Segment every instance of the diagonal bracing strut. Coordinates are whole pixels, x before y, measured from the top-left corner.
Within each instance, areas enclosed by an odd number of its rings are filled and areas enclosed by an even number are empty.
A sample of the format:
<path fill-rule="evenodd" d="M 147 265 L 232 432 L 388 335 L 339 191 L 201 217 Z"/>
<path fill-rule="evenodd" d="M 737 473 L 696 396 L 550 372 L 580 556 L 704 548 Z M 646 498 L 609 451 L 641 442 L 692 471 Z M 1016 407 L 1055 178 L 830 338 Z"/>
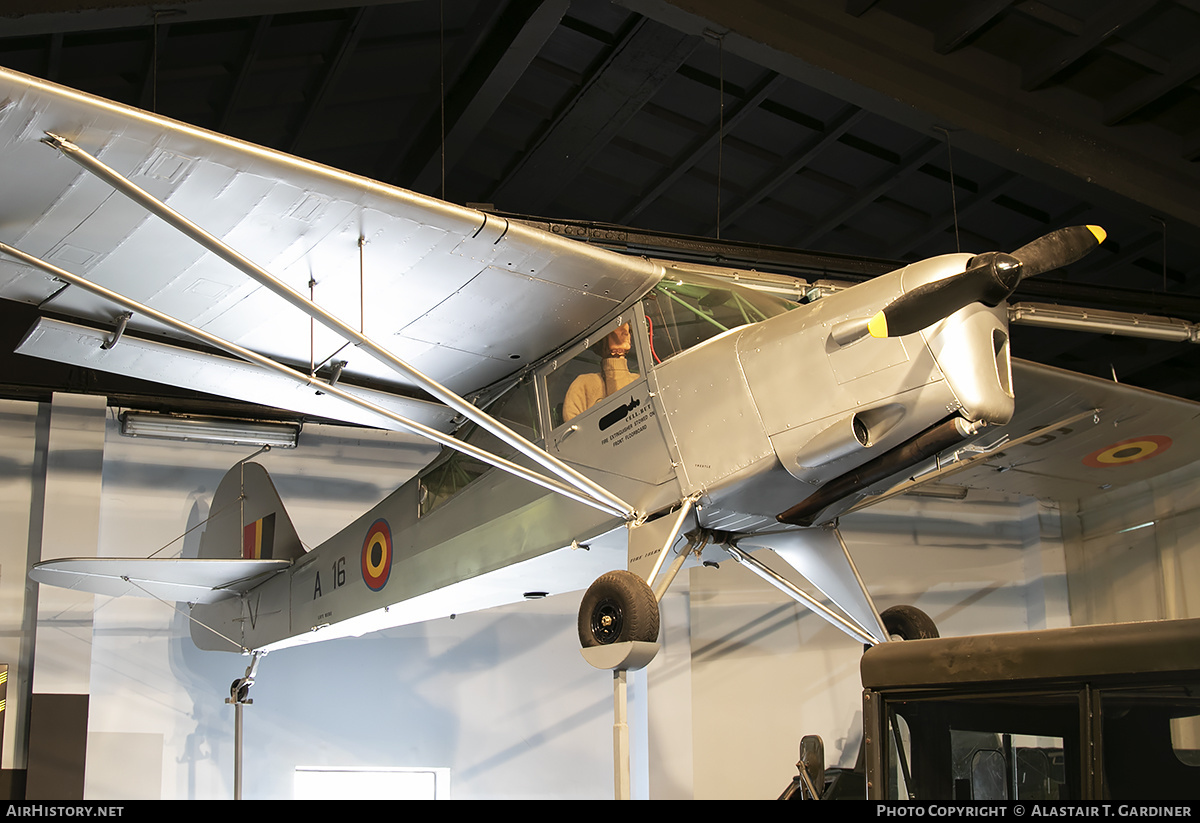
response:
<path fill-rule="evenodd" d="M 631 522 L 639 515 L 632 506 L 467 401 L 402 360 L 394 354 L 312 302 L 217 238 L 70 141 L 48 131 L 42 141 L 147 210 L 335 333 L 363 348 L 386 366 L 412 380 L 455 411 L 466 417 L 588 496 L 604 503 Z"/>
<path fill-rule="evenodd" d="M 625 516 L 625 511 L 551 478 L 542 475 L 477 447 L 412 420 L 341 389 L 328 382 L 290 368 L 271 359 L 204 331 L 40 259 L 0 242 L 0 252 L 134 312 L 142 314 L 205 343 L 212 345 L 264 369 L 274 371 L 304 385 L 313 386 L 326 393 L 375 413 L 421 436 L 470 455 L 510 473 L 575 500 L 614 515 Z"/>

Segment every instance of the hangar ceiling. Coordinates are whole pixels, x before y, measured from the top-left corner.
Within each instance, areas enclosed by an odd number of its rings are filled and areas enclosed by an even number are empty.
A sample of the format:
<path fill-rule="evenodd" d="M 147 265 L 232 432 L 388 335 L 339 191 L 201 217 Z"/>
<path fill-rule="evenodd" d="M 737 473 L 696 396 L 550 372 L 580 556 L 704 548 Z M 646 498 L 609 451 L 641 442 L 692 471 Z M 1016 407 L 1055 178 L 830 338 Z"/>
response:
<path fill-rule="evenodd" d="M 1100 223 L 1110 234 L 1102 249 L 1069 269 L 1027 282 L 1016 298 L 1200 319 L 1200 0 L 738 0 L 417 0 L 367 3 L 342 0 L 192 0 L 152 4 L 130 0 L 11 0 L 0 15 L 0 65 L 451 201 L 490 204 L 498 211 L 575 221 L 618 244 L 627 236 L 605 224 L 720 240 L 724 257 L 769 270 L 788 257 L 778 247 L 871 258 L 864 271 L 951 251 L 1011 250 L 1062 224 Z M 1195 345 L 1018 327 L 1012 335 L 1017 355 L 1200 400 L 1200 350 Z M 146 389 L 6 355 L 2 390 L 16 397 L 54 388 L 137 395 Z M 0 346 L 7 352 L 29 323 L 28 310 L 7 306 Z M 846 267 L 829 256 L 831 278 Z"/>

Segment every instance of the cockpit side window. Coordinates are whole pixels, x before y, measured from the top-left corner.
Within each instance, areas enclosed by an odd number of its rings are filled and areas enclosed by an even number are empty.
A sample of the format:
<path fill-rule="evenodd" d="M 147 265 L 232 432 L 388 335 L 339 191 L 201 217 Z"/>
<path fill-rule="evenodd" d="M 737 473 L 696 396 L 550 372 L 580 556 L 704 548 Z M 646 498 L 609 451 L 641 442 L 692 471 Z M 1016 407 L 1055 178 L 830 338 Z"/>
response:
<path fill-rule="evenodd" d="M 491 468 L 490 464 L 464 453 L 446 448 L 420 478 L 418 516 L 424 516 L 451 498 L 459 491 Z M 504 394 L 486 410 L 489 414 L 530 441 L 536 441 L 541 437 L 534 382 L 526 380 Z M 458 437 L 473 445 L 503 457 L 512 457 L 516 452 L 513 448 L 479 426 L 470 423 L 457 433 Z"/>
<path fill-rule="evenodd" d="M 654 362 L 659 362 L 731 329 L 784 313 L 795 305 L 786 300 L 722 281 L 688 273 L 673 272 L 643 299 L 642 304 L 647 320 Z"/>
<path fill-rule="evenodd" d="M 546 376 L 546 388 L 550 409 L 550 426 L 555 428 L 581 414 L 610 396 L 619 392 L 643 374 L 639 364 L 638 349 L 644 344 L 637 332 L 638 317 L 630 318 L 622 318 L 607 328 L 603 329 L 583 348 L 561 361 Z"/>

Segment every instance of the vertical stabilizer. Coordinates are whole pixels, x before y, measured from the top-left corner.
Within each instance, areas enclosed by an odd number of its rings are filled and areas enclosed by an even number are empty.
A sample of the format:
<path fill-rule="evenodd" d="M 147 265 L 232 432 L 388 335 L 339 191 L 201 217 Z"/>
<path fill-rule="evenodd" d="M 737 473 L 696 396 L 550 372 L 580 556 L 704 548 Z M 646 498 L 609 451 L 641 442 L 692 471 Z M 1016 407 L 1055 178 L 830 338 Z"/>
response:
<path fill-rule="evenodd" d="M 305 553 L 294 527 L 266 470 L 259 463 L 239 463 L 227 472 L 218 487 L 213 499 L 210 517 L 200 542 L 199 553 L 200 558 L 297 559 Z"/>
<path fill-rule="evenodd" d="M 295 560 L 306 553 L 266 469 L 257 464 L 246 462 L 235 466 L 227 472 L 216 490 L 198 554 L 203 559 Z M 290 576 L 281 573 L 235 597 L 207 605 L 195 605 L 192 610 L 191 636 L 197 647 L 205 650 L 240 651 L 244 648 L 254 648 L 287 636 L 291 633 Z"/>

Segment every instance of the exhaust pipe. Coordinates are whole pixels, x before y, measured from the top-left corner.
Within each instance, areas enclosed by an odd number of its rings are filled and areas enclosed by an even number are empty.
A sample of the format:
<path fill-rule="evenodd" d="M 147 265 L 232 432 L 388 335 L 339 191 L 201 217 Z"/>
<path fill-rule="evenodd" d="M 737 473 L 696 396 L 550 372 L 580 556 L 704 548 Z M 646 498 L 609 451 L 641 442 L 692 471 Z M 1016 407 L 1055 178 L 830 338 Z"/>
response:
<path fill-rule="evenodd" d="M 779 522 L 790 525 L 811 526 L 825 509 L 841 500 L 909 467 L 913 466 L 976 434 L 986 423 L 971 423 L 960 417 L 954 417 L 930 428 L 853 470 L 833 479 L 803 501 L 776 516 Z"/>

